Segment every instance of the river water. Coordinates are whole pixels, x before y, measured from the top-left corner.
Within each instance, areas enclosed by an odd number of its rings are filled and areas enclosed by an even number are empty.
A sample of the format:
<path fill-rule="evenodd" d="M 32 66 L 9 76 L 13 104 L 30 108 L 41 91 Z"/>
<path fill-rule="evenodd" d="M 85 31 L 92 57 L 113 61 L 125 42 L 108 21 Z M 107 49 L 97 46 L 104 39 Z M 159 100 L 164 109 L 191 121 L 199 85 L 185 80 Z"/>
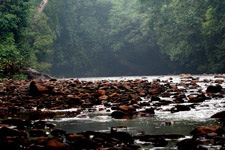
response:
<path fill-rule="evenodd" d="M 168 105 L 170 106 L 162 106 L 161 109 L 155 111 L 155 115 L 150 117 L 140 117 L 128 120 L 126 119 L 112 119 L 110 115 L 111 113 L 104 110 L 102 111 L 97 111 L 93 112 L 85 111 L 76 117 L 72 118 L 60 118 L 53 120 L 49 120 L 56 123 L 57 127 L 62 129 L 70 133 L 77 133 L 85 131 L 93 131 L 110 132 L 110 127 L 121 126 L 126 126 L 125 130 L 133 135 L 135 135 L 141 132 L 147 134 L 155 135 L 156 134 L 182 134 L 188 137 L 190 132 L 194 127 L 198 126 L 202 126 L 215 125 L 219 123 L 215 119 L 211 119 L 210 116 L 224 109 L 225 103 L 225 98 L 214 98 L 203 102 L 194 108 L 189 111 L 183 111 L 175 113 L 170 112 L 165 110 L 172 108 L 173 104 Z M 139 79 L 151 81 L 151 82 L 156 79 L 167 80 L 171 77 L 173 78 L 171 82 L 174 83 L 181 83 L 186 79 L 183 79 L 179 76 L 141 76 L 136 77 L 122 77 L 100 78 L 79 78 L 79 80 L 91 81 L 95 82 L 101 80 L 134 80 Z M 204 92 L 208 86 L 217 84 L 214 81 L 217 79 L 212 75 L 202 75 L 200 76 L 196 75 L 192 77 L 202 81 L 205 79 L 211 80 L 211 82 L 199 82 L 197 83 Z M 195 93 L 200 89 L 188 89 L 184 94 Z M 165 149 L 176 149 L 173 144 L 171 145 L 169 144 Z M 149 146 L 143 146 L 143 149 L 154 149 L 153 147 Z M 105 107 L 100 105 L 95 107 L 94 109 L 99 110 L 99 108 L 103 108 Z M 224 82 L 220 85 L 224 88 L 225 86 Z M 147 99 L 143 99 L 143 101 L 148 101 Z M 71 110 L 62 110 L 65 111 L 73 111 Z M 218 149 L 216 148 L 208 148 L 211 149 Z M 183 86 L 178 88 L 184 88 Z M 185 104 L 188 105 L 188 103 Z"/>

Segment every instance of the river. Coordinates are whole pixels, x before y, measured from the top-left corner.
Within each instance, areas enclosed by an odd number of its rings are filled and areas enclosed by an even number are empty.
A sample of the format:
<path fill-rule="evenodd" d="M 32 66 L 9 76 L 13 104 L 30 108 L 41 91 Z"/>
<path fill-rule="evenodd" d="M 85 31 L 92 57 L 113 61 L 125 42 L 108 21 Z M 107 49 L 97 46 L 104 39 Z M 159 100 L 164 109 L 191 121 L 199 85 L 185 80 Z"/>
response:
<path fill-rule="evenodd" d="M 85 131 L 91 131 L 110 132 L 110 127 L 121 126 L 128 127 L 123 129 L 132 134 L 132 135 L 136 135 L 142 133 L 154 135 L 163 134 L 182 134 L 189 138 L 190 132 L 194 127 L 199 126 L 206 126 L 215 125 L 219 123 L 215 120 L 210 118 L 212 115 L 224 109 L 225 103 L 225 98 L 212 98 L 201 103 L 189 111 L 183 111 L 172 113 L 168 110 L 175 105 L 171 104 L 166 106 L 161 106 L 160 109 L 155 110 L 155 115 L 148 117 L 139 117 L 132 119 L 113 119 L 110 115 L 113 110 L 107 111 L 105 110 L 103 105 L 96 106 L 93 108 L 93 112 L 89 110 L 84 111 L 79 115 L 75 117 L 71 118 L 60 118 L 52 120 L 48 120 L 55 123 L 57 127 L 62 129 L 70 133 L 77 133 Z M 182 82 L 186 81 L 179 76 L 139 76 L 137 77 L 118 77 L 96 78 L 79 78 L 79 80 L 96 82 L 100 80 L 111 80 L 109 81 L 118 80 L 134 80 L 138 79 L 147 80 L 151 82 L 157 79 L 163 82 L 160 83 L 164 84 L 164 80 L 170 79 L 173 84 L 179 83 L 179 88 L 181 89 L 186 87 L 180 86 Z M 191 76 L 197 80 L 202 81 L 208 80 L 211 82 L 197 82 L 200 88 L 194 88 L 186 89 L 185 95 L 194 94 L 200 90 L 201 88 L 204 92 L 209 85 L 216 85 L 214 75 L 195 75 Z M 150 145 L 142 145 L 143 149 L 155 149 Z M 173 144 L 169 144 L 165 149 L 176 149 Z M 224 82 L 220 84 L 224 89 L 225 85 Z M 212 147 L 208 149 L 220 149 L 217 147 Z M 148 99 L 142 98 L 143 101 L 148 101 Z M 62 111 L 72 111 L 73 109 L 69 110 L 59 110 Z M 183 103 L 186 105 L 190 105 L 190 103 Z M 161 99 L 165 99 L 164 97 L 160 97 Z"/>

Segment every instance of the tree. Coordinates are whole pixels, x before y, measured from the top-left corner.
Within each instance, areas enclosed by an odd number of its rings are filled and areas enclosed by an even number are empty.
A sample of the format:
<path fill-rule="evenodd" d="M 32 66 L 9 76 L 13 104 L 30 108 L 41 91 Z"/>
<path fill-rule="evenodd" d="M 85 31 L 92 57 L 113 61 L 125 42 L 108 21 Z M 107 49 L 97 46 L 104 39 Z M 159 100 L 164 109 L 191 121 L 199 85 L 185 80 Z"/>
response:
<path fill-rule="evenodd" d="M 29 11 L 30 3 L 26 0 L 20 0 L 14 1 L 2 0 L 0 6 L 0 51 L 0 69 L 2 73 L 2 77 L 6 75 L 12 77 L 18 72 L 19 72 L 21 66 L 25 63 L 27 58 L 26 55 L 29 55 L 29 47 L 26 48 L 28 49 L 24 49 L 24 46 L 28 43 L 24 40 L 26 35 L 26 28 L 28 24 L 27 18 Z"/>

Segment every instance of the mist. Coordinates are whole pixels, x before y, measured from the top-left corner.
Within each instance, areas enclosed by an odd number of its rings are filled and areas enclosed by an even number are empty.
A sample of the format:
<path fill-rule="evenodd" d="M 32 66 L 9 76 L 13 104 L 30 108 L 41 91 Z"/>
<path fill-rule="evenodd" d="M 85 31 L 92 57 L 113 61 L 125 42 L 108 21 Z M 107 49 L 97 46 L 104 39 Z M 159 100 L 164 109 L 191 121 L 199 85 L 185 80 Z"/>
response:
<path fill-rule="evenodd" d="M 212 37 L 219 36 L 218 32 L 223 32 L 219 30 L 212 33 L 212 27 L 207 25 L 214 20 L 210 17 L 209 6 L 216 7 L 214 4 L 207 1 L 198 2 L 191 0 L 187 2 L 161 1 L 151 0 L 153 1 L 129 0 L 89 0 L 85 1 L 73 0 L 68 0 L 64 1 L 61 0 L 57 1 L 49 1 L 43 13 L 47 16 L 46 20 L 52 34 L 54 34 L 53 42 L 50 48 L 52 52 L 48 54 L 48 63 L 52 65 L 47 69 L 50 74 L 57 77 L 77 77 L 110 76 L 126 76 L 149 75 L 158 75 L 188 73 L 210 73 L 215 72 L 220 73 L 224 72 L 224 55 L 223 40 L 219 40 L 219 43 L 215 44 L 211 43 Z M 219 53 L 223 53 L 222 58 L 215 58 Z M 212 35 L 207 34 L 210 31 Z"/>

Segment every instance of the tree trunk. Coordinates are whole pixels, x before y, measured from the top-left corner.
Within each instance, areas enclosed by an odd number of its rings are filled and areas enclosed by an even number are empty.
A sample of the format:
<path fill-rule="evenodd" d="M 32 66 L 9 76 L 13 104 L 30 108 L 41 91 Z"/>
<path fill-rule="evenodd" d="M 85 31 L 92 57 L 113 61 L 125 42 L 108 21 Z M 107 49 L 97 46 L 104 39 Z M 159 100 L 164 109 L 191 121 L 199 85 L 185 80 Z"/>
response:
<path fill-rule="evenodd" d="M 38 16 L 43 12 L 47 5 L 49 1 L 50 0 L 42 0 L 42 1 L 38 9 L 38 13 L 37 16 Z"/>

